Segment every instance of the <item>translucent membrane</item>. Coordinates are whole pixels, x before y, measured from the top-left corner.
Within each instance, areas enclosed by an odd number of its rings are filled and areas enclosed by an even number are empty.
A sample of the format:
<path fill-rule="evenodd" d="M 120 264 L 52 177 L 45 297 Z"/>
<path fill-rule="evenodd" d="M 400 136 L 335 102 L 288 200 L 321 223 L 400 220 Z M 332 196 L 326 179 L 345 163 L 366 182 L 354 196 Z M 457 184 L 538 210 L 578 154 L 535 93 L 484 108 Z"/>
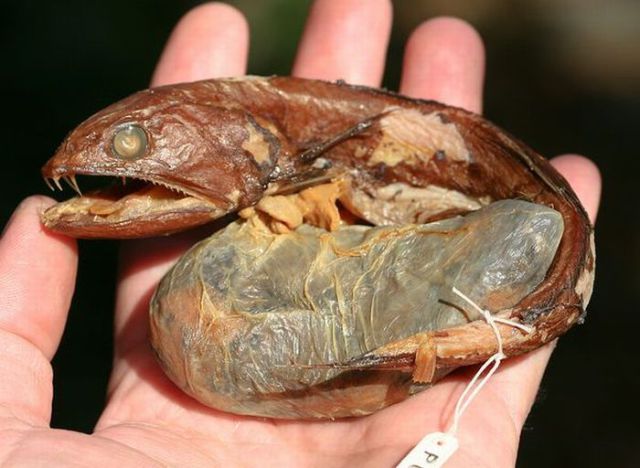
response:
<path fill-rule="evenodd" d="M 453 286 L 466 292 L 480 307 L 496 312 L 513 307 L 542 281 L 554 257 L 564 229 L 561 215 L 548 207 L 515 200 L 499 201 L 464 217 L 457 217 L 425 225 L 375 227 L 346 226 L 332 233 L 305 225 L 290 234 L 277 235 L 254 229 L 249 223 L 234 223 L 190 250 L 163 280 L 152 303 L 152 333 L 155 342 L 161 342 L 160 357 L 167 372 L 185 390 L 207 404 L 227 410 L 285 417 L 304 414 L 294 394 L 312 389 L 319 395 L 328 384 L 325 396 L 335 408 L 353 405 L 353 414 L 358 414 L 358 403 L 367 411 L 373 397 L 368 392 L 365 402 L 352 401 L 349 391 L 335 392 L 335 381 L 349 388 L 348 370 L 330 365 L 344 363 L 393 342 L 426 331 L 443 329 L 481 319 L 480 313 L 454 306 L 461 301 L 452 293 Z M 390 388 L 411 386 L 410 377 L 391 377 L 389 372 L 362 384 L 362 375 L 354 376 L 352 385 L 378 385 L 382 405 Z"/>

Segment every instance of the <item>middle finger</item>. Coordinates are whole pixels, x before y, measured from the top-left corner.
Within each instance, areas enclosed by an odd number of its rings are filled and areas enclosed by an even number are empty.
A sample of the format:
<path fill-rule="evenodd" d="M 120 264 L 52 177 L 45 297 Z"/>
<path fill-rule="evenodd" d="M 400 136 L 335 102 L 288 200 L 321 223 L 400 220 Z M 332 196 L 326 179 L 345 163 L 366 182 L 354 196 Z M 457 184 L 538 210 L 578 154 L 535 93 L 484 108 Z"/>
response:
<path fill-rule="evenodd" d="M 392 12 L 391 3 L 387 0 L 316 0 L 312 6 L 298 50 L 292 74 L 299 77 L 329 80 L 343 79 L 349 83 L 374 86 L 379 85 L 382 77 L 388 40 L 391 28 Z"/>

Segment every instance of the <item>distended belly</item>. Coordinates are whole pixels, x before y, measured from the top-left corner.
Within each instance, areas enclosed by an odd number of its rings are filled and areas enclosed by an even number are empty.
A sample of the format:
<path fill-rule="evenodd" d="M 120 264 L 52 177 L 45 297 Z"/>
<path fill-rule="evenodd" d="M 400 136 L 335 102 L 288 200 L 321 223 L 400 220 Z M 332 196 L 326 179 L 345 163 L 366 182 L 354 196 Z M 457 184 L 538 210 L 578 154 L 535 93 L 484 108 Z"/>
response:
<path fill-rule="evenodd" d="M 374 227 L 344 226 L 332 233 L 305 224 L 287 235 L 263 232 L 239 220 L 193 247 L 164 278 L 153 298 L 151 307 L 152 343 L 163 343 L 155 349 L 171 378 L 186 391 L 210 406 L 247 414 L 296 414 L 296 392 L 307 392 L 339 378 L 346 371 L 339 365 L 387 344 L 424 331 L 444 329 L 479 319 L 474 313 L 457 307 L 451 288 L 455 286 L 475 299 L 480 306 L 495 312 L 514 306 L 541 282 L 551 264 L 563 232 L 563 217 L 551 208 L 522 201 L 503 200 L 466 215 L 423 225 Z M 411 386 L 411 382 L 389 382 L 384 379 L 377 381 L 378 386 Z M 332 409 L 340 416 L 340 401 L 333 400 Z M 289 395 L 272 402 L 266 395 Z"/>

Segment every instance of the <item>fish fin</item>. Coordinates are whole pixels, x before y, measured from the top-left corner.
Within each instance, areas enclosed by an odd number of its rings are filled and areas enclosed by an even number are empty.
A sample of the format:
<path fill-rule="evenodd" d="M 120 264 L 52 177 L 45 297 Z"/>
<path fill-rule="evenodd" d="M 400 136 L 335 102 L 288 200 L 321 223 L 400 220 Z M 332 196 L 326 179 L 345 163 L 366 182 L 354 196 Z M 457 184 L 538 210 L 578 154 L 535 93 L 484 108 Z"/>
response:
<path fill-rule="evenodd" d="M 339 362 L 320 364 L 298 365 L 296 367 L 308 369 L 337 369 L 346 371 L 361 370 L 396 371 L 410 373 L 414 382 L 418 384 L 427 384 L 433 381 L 437 368 L 437 350 L 435 341 L 429 332 L 415 335 L 407 339 L 396 342 L 368 352 L 343 362 Z"/>
<path fill-rule="evenodd" d="M 299 155 L 300 160 L 304 162 L 310 162 L 318 159 L 321 155 L 334 146 L 348 139 L 363 133 L 373 126 L 378 121 L 394 110 L 389 110 L 370 117 L 361 121 L 338 134 L 307 149 Z"/>
<path fill-rule="evenodd" d="M 268 195 L 287 195 L 293 193 L 299 192 L 304 189 L 309 187 L 331 182 L 331 181 L 340 177 L 334 173 L 329 173 L 322 169 L 313 168 L 299 174 L 288 181 L 287 185 L 278 185 L 276 190 Z"/>
<path fill-rule="evenodd" d="M 436 370 L 437 356 L 435 343 L 433 339 L 426 334 L 420 336 L 416 347 L 411 351 L 405 350 L 401 352 L 397 353 L 387 351 L 377 350 L 366 354 L 352 360 L 347 363 L 349 368 L 397 371 L 411 372 L 413 382 L 424 384 L 432 382 Z"/>
<path fill-rule="evenodd" d="M 432 381 L 436 371 L 437 357 L 437 352 L 435 342 L 434 340 L 427 336 L 423 336 L 419 343 L 415 353 L 414 366 L 412 376 L 412 380 L 416 383 L 426 384 Z"/>
<path fill-rule="evenodd" d="M 345 175 L 332 171 L 333 165 L 331 161 L 321 157 L 324 153 L 336 145 L 348 139 L 363 133 L 370 128 L 378 121 L 393 111 L 393 109 L 381 113 L 363 120 L 334 136 L 311 146 L 297 155 L 297 159 L 304 163 L 311 163 L 309 168 L 290 178 L 285 185 L 276 185 L 275 190 L 268 195 L 285 195 L 291 193 L 297 192 L 307 187 L 335 180 Z M 273 179 L 277 182 L 277 178 Z"/>
<path fill-rule="evenodd" d="M 330 367 L 348 370 L 359 370 L 400 371 L 412 374 L 412 379 L 415 383 L 424 384 L 432 382 L 437 369 L 437 352 L 435 342 L 427 333 L 415 336 L 413 349 L 400 350 L 387 347 L 364 354 L 343 363 L 326 365 Z"/>
<path fill-rule="evenodd" d="M 337 369 L 346 371 L 355 370 L 383 370 L 412 372 L 414 368 L 414 360 L 415 358 L 413 354 L 406 354 L 395 356 L 377 356 L 373 353 L 367 353 L 343 362 L 336 362 L 317 364 L 294 364 L 293 367 L 304 369 Z"/>

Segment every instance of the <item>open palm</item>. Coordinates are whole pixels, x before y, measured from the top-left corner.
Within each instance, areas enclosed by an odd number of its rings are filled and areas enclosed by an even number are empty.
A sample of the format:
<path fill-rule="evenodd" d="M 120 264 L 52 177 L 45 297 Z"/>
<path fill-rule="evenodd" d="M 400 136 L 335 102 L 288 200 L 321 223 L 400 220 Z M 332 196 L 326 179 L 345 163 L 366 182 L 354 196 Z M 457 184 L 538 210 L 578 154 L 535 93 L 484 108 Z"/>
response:
<path fill-rule="evenodd" d="M 30 197 L 15 211 L 0 244 L 0 462 L 22 465 L 38 464 L 47 459 L 46 465 L 137 466 L 393 466 L 426 433 L 447 429 L 457 399 L 469 377 L 463 373 L 449 378 L 429 390 L 368 417 L 331 421 L 286 421 L 236 416 L 209 409 L 180 392 L 162 373 L 147 342 L 147 304 L 151 292 L 164 272 L 195 239 L 194 233 L 169 238 L 127 242 L 124 247 L 116 311 L 116 352 L 108 402 L 92 435 L 49 429 L 52 393 L 52 371 L 49 362 L 59 344 L 75 280 L 77 254 L 74 241 L 42 230 L 37 213 L 52 202 L 42 197 Z M 387 0 L 317 0 L 313 6 L 292 72 L 297 76 L 345 81 L 375 86 L 380 83 L 391 22 L 391 5 Z M 461 447 L 449 466 L 512 466 L 515 462 L 520 431 L 536 393 L 552 346 L 547 346 L 529 355 L 506 362 L 463 417 L 459 435 Z M 483 75 L 483 45 L 474 30 L 458 20 L 440 18 L 425 23 L 414 32 L 406 48 L 401 92 L 415 97 L 430 98 L 480 112 Z M 243 17 L 229 6 L 209 3 L 192 11 L 177 25 L 152 80 L 154 85 L 244 74 L 249 34 Z M 570 181 L 593 218 L 599 199 L 599 176 L 591 163 L 577 156 L 562 156 L 553 163 Z M 47 264 L 59 266 L 52 272 L 41 262 L 29 262 L 28 258 L 49 258 Z"/>

